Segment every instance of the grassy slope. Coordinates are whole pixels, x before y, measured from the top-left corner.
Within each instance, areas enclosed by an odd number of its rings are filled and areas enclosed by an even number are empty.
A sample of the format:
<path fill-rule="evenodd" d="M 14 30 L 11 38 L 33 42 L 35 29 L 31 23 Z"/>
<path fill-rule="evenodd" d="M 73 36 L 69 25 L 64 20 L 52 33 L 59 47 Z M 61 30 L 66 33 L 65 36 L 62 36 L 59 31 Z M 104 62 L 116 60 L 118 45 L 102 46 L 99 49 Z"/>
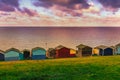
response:
<path fill-rule="evenodd" d="M 78 58 L 56 59 L 46 60 L 42 60 L 36 61 L 38 60 L 30 61 L 22 61 L 4 62 L 0 62 L 0 80 L 119 80 L 120 78 L 120 56 L 110 56 L 108 57 L 94 57 L 82 58 Z"/>

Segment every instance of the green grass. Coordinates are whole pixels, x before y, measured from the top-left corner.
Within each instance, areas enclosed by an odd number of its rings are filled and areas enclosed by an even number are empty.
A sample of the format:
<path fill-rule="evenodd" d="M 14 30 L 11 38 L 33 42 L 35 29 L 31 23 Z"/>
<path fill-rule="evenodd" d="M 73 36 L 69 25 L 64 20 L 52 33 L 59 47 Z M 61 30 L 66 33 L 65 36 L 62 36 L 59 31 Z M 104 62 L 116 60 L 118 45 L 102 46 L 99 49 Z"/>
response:
<path fill-rule="evenodd" d="M 120 78 L 120 56 L 111 56 L 99 57 L 95 56 L 97 57 L 91 57 L 79 58 L 75 58 L 57 59 L 39 60 L 32 60 L 18 61 L 4 62 L 0 62 L 0 80 L 119 80 Z"/>

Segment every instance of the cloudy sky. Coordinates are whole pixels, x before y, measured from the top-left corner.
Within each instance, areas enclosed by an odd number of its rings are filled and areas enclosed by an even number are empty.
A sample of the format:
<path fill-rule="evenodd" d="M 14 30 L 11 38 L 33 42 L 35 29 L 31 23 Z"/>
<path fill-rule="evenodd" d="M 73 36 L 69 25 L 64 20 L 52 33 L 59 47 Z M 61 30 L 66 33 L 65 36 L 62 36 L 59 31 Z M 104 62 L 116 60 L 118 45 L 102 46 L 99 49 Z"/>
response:
<path fill-rule="evenodd" d="M 0 0 L 0 26 L 38 26 L 93 26 L 119 26 L 120 24 L 120 0 Z"/>
<path fill-rule="evenodd" d="M 53 48 L 59 45 L 64 45 L 64 46 L 76 49 L 76 46 L 82 43 L 83 44 L 93 47 L 101 45 L 112 46 L 113 44 L 113 46 L 119 43 L 120 43 L 120 28 L 109 27 L 90 27 L 92 28 L 86 27 L 82 28 L 78 27 L 70 27 L 72 28 L 64 27 L 46 27 L 28 28 L 16 27 L 8 28 L 3 27 L 1 28 L 0 29 L 0 49 L 5 50 L 10 48 L 13 47 L 21 50 L 26 49 L 31 49 L 35 47 L 52 48 Z M 47 47 L 46 45 L 47 42 Z"/>

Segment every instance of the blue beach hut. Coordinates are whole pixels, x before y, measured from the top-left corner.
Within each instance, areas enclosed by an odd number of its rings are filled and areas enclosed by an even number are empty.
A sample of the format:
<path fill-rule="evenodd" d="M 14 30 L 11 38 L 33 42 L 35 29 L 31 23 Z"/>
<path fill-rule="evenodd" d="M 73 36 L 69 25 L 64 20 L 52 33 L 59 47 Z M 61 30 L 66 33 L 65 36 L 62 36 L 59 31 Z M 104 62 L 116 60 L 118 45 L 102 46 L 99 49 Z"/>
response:
<path fill-rule="evenodd" d="M 45 59 L 46 57 L 46 50 L 45 49 L 40 47 L 35 47 L 37 48 L 33 48 L 32 51 L 32 59 L 34 60 Z"/>
<path fill-rule="evenodd" d="M 11 61 L 22 60 L 23 59 L 23 55 L 18 49 L 12 48 L 7 50 L 6 49 L 4 56 L 5 54 L 5 61 Z"/>
<path fill-rule="evenodd" d="M 113 49 L 111 48 L 108 48 L 104 49 L 104 53 L 105 57 L 107 55 L 113 55 Z"/>
<path fill-rule="evenodd" d="M 4 51 L 0 50 L 0 61 L 4 61 Z"/>

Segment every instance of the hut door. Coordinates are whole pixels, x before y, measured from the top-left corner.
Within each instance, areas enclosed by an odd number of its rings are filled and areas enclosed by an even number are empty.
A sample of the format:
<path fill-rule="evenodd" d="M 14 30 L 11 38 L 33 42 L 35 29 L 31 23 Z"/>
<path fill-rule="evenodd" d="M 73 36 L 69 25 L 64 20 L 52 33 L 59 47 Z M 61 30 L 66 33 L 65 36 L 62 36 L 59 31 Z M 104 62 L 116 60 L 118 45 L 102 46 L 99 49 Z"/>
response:
<path fill-rule="evenodd" d="M 99 55 L 103 56 L 104 54 L 104 50 L 103 49 L 99 49 Z"/>
<path fill-rule="evenodd" d="M 108 48 L 104 50 L 104 55 L 113 55 L 113 49 L 109 48 Z"/>

